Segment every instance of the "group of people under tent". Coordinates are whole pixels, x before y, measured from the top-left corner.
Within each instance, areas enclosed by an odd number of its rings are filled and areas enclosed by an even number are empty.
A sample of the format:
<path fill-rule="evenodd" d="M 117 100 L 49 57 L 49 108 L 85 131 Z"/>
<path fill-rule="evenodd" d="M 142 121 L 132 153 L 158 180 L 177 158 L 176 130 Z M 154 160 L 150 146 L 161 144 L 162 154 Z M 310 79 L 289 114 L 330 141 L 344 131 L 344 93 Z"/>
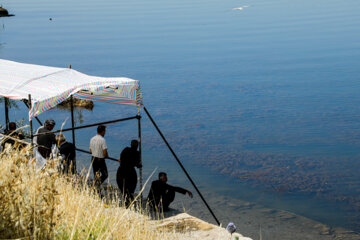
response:
<path fill-rule="evenodd" d="M 36 147 L 36 154 L 40 155 L 45 161 L 51 157 L 53 144 L 58 147 L 58 153 L 61 157 L 60 172 L 67 175 L 76 174 L 76 148 L 73 143 L 67 141 L 63 134 L 56 135 L 51 132 L 55 126 L 55 121 L 51 119 L 47 119 L 42 126 L 37 129 L 33 142 Z M 139 144 L 137 140 L 132 140 L 130 146 L 123 149 L 121 153 L 118 161 L 120 165 L 117 171 L 116 180 L 119 188 L 124 198 L 127 205 L 134 199 L 134 194 L 137 183 L 137 174 L 135 168 L 142 168 L 140 153 L 138 149 Z M 184 188 L 172 186 L 167 183 L 167 174 L 164 172 L 159 172 L 158 179 L 152 182 L 147 199 L 149 205 L 153 208 L 159 210 L 168 211 L 170 203 L 174 201 L 176 192 L 183 194 L 187 194 L 192 198 L 192 193 Z M 91 165 L 93 170 L 95 186 L 99 187 L 108 177 L 107 166 L 105 160 L 108 156 L 107 146 L 105 138 L 106 130 L 106 126 L 100 124 L 97 128 L 97 134 L 90 139 Z M 24 139 L 24 137 L 20 132 L 16 131 L 16 123 L 9 123 L 9 130 L 6 134 L 11 135 L 19 139 Z M 19 148 L 23 146 L 16 144 L 16 140 L 8 139 L 2 144 L 8 144 Z"/>

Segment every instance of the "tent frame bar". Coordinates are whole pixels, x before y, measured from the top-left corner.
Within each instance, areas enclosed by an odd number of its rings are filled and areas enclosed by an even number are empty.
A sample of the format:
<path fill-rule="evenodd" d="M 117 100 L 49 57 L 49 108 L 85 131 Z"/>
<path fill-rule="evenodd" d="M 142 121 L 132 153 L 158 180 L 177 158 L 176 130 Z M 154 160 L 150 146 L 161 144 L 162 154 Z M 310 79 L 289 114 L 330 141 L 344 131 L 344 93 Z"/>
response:
<path fill-rule="evenodd" d="M 33 131 L 32 118 L 29 119 L 30 135 L 31 143 L 31 147 L 33 147 L 33 140 L 34 138 Z M 29 112 L 31 109 L 31 104 L 32 106 L 31 98 L 31 94 L 29 94 L 28 96 L 28 100 Z"/>
<path fill-rule="evenodd" d="M 141 138 L 141 115 L 138 115 L 138 145 L 139 149 L 140 161 L 141 167 L 139 169 L 139 180 L 141 196 L 142 199 L 142 191 L 141 191 L 143 187 L 143 183 L 142 170 L 142 155 L 141 140 L 142 136 Z"/>
<path fill-rule="evenodd" d="M 73 97 L 71 94 L 70 98 L 71 110 L 71 116 L 72 132 L 72 137 L 74 146 L 76 146 L 75 139 L 75 131 L 74 126 L 75 128 L 74 113 Z M 71 69 L 71 64 L 70 67 Z"/>
<path fill-rule="evenodd" d="M 5 115 L 5 128 L 6 132 L 5 130 L 6 133 L 9 129 L 9 108 L 8 110 L 9 104 L 9 99 L 5 97 L 4 98 Z"/>
<path fill-rule="evenodd" d="M 109 124 L 124 121 L 135 119 L 139 118 L 141 116 L 137 115 L 136 116 L 125 118 L 118 119 L 109 121 L 100 122 L 92 124 L 85 125 L 81 126 L 68 128 L 54 131 L 50 132 L 40 133 L 32 135 L 35 137 L 36 136 L 52 133 L 59 133 L 69 131 L 86 128 L 93 127 L 95 126 Z"/>
<path fill-rule="evenodd" d="M 75 128 L 74 113 L 73 97 L 73 95 L 71 95 L 70 98 L 71 114 L 71 119 L 72 129 L 73 127 L 72 132 L 73 145 L 75 146 L 76 149 L 75 137 L 75 133 L 74 126 Z M 72 67 L 70 63 L 69 65 L 69 69 L 73 68 Z"/>
<path fill-rule="evenodd" d="M 76 147 L 76 150 L 80 152 L 87 153 L 91 155 L 91 152 L 86 150 L 81 149 Z M 110 157 L 105 158 L 107 159 L 118 162 L 118 159 L 117 159 Z"/>

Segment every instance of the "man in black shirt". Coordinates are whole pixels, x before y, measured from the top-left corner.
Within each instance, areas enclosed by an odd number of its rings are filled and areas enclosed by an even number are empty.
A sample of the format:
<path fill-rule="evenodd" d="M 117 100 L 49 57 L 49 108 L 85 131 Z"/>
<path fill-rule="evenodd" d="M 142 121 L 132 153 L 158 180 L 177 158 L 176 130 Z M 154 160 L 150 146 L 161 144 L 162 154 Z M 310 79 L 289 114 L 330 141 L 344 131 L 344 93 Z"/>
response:
<path fill-rule="evenodd" d="M 56 143 L 55 135 L 54 133 L 50 133 L 53 129 L 55 125 L 55 121 L 51 119 L 49 119 L 44 122 L 44 126 L 39 127 L 36 133 L 37 134 L 42 134 L 38 136 L 37 135 L 35 142 L 38 146 L 38 151 L 44 158 L 48 158 L 50 157 L 52 145 Z"/>
<path fill-rule="evenodd" d="M 120 165 L 117 172 L 117 183 L 120 190 L 128 203 L 133 197 L 134 192 L 136 188 L 137 182 L 137 175 L 135 167 L 140 168 L 142 167 L 141 163 L 140 154 L 138 150 L 137 151 L 138 145 L 138 140 L 131 140 L 131 147 L 126 147 L 121 153 L 119 161 Z"/>
<path fill-rule="evenodd" d="M 57 142 L 59 150 L 59 152 L 62 158 L 62 165 L 61 163 L 62 168 L 61 172 L 64 174 L 68 175 L 69 173 L 74 174 L 76 173 L 76 153 L 75 146 L 71 143 L 66 141 L 66 139 L 64 135 L 59 133 L 56 137 Z"/>
<path fill-rule="evenodd" d="M 163 172 L 159 172 L 159 180 L 153 181 L 151 185 L 151 188 L 149 192 L 148 198 L 147 198 L 150 205 L 152 207 L 157 210 L 161 209 L 161 205 L 162 206 L 164 211 L 167 211 L 171 202 L 173 202 L 175 198 L 175 192 L 178 192 L 183 194 L 187 193 L 192 199 L 193 196 L 191 192 L 185 189 L 178 187 L 172 186 L 167 184 L 167 174 Z"/>

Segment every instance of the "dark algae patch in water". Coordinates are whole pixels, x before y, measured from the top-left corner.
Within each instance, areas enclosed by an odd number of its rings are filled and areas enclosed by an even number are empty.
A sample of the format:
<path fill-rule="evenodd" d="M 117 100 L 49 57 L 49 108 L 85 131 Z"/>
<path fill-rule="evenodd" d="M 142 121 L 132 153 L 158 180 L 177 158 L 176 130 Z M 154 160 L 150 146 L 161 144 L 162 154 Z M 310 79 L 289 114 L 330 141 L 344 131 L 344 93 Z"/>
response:
<path fill-rule="evenodd" d="M 352 158 L 344 158 L 342 159 L 326 157 L 322 158 L 298 157 L 292 157 L 281 154 L 266 154 L 245 151 L 241 153 L 214 153 L 204 158 L 196 158 L 200 164 L 206 165 L 211 169 L 231 177 L 256 188 L 265 191 L 277 193 L 281 195 L 301 195 L 330 202 L 330 206 L 338 205 L 336 210 L 329 207 L 328 211 L 334 210 L 340 214 L 339 218 L 343 219 L 346 218 L 345 222 L 338 221 L 339 224 L 360 231 L 360 190 L 358 187 L 360 183 L 360 178 L 357 170 L 360 168 L 360 163 Z M 337 220 L 331 220 L 332 224 Z"/>
<path fill-rule="evenodd" d="M 194 165 L 189 163 L 195 162 L 200 166 L 205 166 L 215 172 L 230 178 L 232 191 L 228 191 L 224 195 L 235 195 L 242 199 L 246 199 L 247 193 L 239 194 L 234 194 L 241 185 L 246 185 L 250 189 L 258 189 L 260 196 L 263 191 L 275 200 L 260 199 L 260 203 L 272 207 L 280 207 L 316 219 L 332 226 L 340 226 L 360 231 L 360 211 L 360 178 L 358 171 L 360 164 L 356 155 L 344 157 L 334 156 L 303 156 L 299 154 L 258 152 L 247 150 L 241 144 L 237 150 L 226 143 L 215 145 L 205 141 L 202 136 L 211 135 L 211 131 L 207 131 L 203 124 L 195 123 L 190 126 L 201 130 L 202 134 L 192 130 L 184 131 L 180 130 L 167 133 L 167 137 L 181 157 L 190 167 Z M 155 151 L 161 151 L 162 142 L 154 139 L 150 142 L 146 142 L 146 147 Z M 283 201 L 276 202 L 278 197 L 290 200 L 288 204 Z M 226 185 L 223 178 L 218 178 L 218 185 Z M 199 173 L 196 168 L 192 168 L 195 175 Z"/>

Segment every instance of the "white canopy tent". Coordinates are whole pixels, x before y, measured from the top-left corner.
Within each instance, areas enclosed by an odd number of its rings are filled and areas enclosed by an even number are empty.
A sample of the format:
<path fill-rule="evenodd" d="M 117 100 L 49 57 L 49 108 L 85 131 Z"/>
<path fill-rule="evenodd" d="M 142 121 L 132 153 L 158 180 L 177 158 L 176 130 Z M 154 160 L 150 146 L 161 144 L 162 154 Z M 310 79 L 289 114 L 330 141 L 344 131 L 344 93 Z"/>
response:
<path fill-rule="evenodd" d="M 138 106 L 138 111 L 142 103 L 142 96 L 140 88 L 139 81 L 123 77 L 106 78 L 102 77 L 90 76 L 69 68 L 61 68 L 21 63 L 0 59 L 0 96 L 16 100 L 28 100 L 30 94 L 32 103 L 28 118 L 34 117 L 54 107 L 58 104 L 64 101 L 71 96 L 77 98 L 108 102 L 120 104 L 133 105 Z"/>
<path fill-rule="evenodd" d="M 41 123 L 37 116 L 42 113 L 53 108 L 70 97 L 71 103 L 71 117 L 72 127 L 68 129 L 62 129 L 54 132 L 59 132 L 72 131 L 73 143 L 75 146 L 75 130 L 100 125 L 135 119 L 138 119 L 139 143 L 139 149 L 141 157 L 141 139 L 140 108 L 142 105 L 142 96 L 140 88 L 139 81 L 123 77 L 112 77 L 110 78 L 91 76 L 84 74 L 70 68 L 62 68 L 20 63 L 12 61 L 0 59 L 0 97 L 5 97 L 5 107 L 6 129 L 9 123 L 8 112 L 7 99 L 21 100 L 29 104 L 29 121 L 31 144 L 34 137 L 32 126 L 32 118 L 35 118 Z M 73 106 L 72 97 L 81 99 L 137 106 L 138 111 L 136 116 L 75 127 L 74 123 Z M 140 185 L 142 188 L 142 170 L 140 167 Z M 76 148 L 76 150 L 87 153 L 88 151 Z M 118 160 L 110 157 L 109 159 L 116 161 Z"/>

